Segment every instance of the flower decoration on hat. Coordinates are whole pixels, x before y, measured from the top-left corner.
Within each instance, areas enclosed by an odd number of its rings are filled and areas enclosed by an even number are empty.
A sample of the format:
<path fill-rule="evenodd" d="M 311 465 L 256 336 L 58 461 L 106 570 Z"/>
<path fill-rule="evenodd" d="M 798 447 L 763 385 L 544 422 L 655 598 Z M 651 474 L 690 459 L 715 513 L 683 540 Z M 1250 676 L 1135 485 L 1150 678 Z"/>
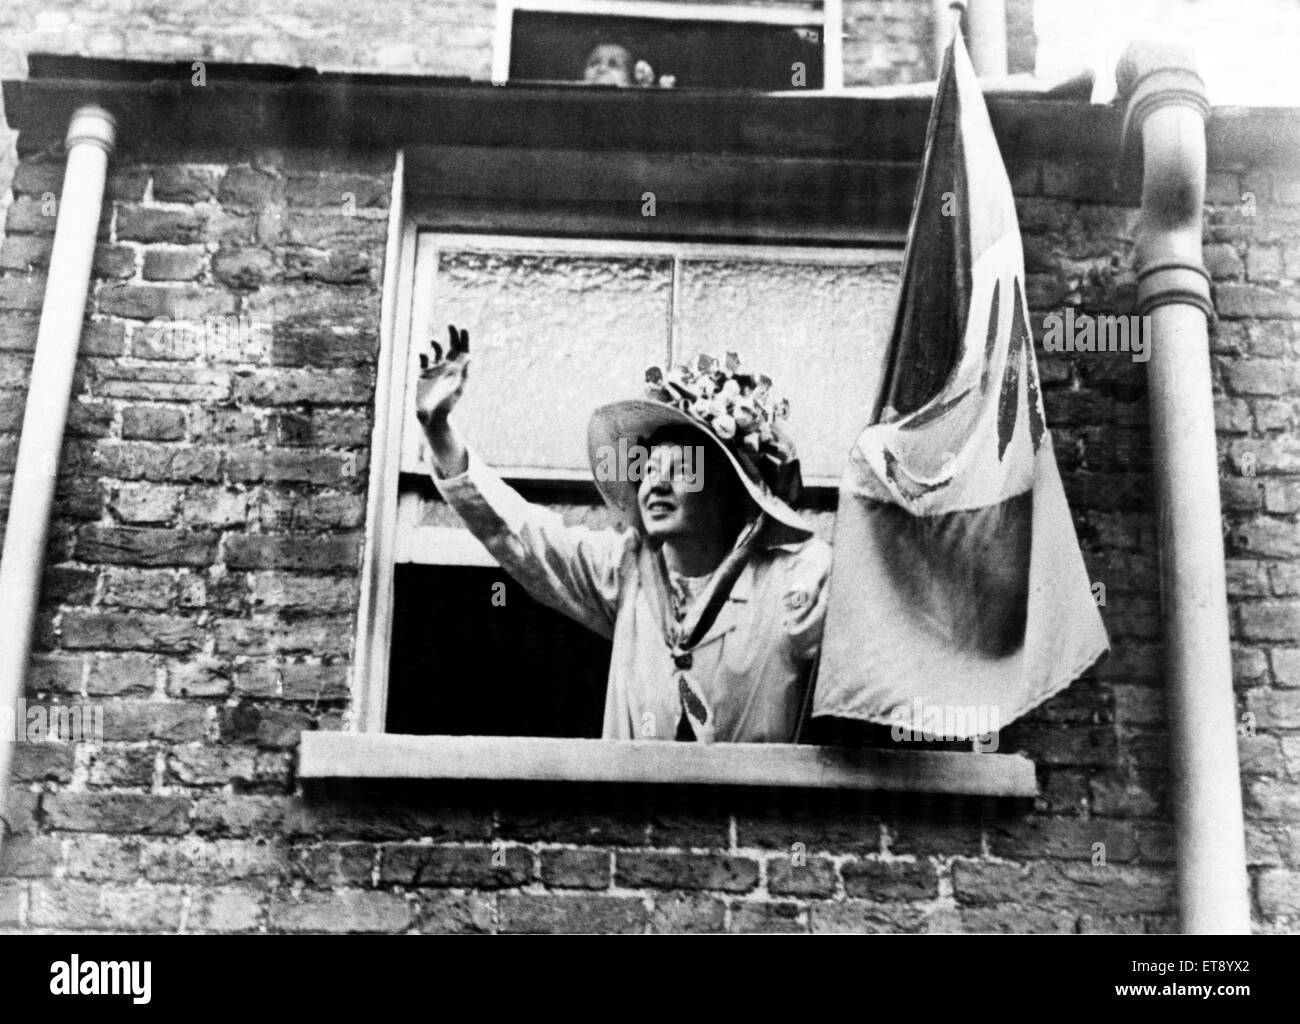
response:
<path fill-rule="evenodd" d="M 775 494 L 790 502 L 797 500 L 801 481 L 795 449 L 778 424 L 789 415 L 789 401 L 775 396 L 771 377 L 744 369 L 737 354 L 729 351 L 721 361 L 708 354 L 700 354 L 692 364 L 677 364 L 665 371 L 654 365 L 645 372 L 647 397 L 665 403 L 687 414 L 710 431 L 746 466 L 765 482 Z"/>

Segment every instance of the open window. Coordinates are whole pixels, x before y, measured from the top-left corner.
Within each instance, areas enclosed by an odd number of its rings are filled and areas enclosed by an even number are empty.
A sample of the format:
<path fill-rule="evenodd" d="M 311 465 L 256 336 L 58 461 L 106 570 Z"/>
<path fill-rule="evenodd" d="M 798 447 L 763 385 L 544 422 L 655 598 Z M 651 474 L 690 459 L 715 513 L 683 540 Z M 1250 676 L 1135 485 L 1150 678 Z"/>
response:
<path fill-rule="evenodd" d="M 838 29 L 827 32 L 828 17 L 839 19 L 838 5 L 815 2 L 779 4 L 662 2 L 658 0 L 498 0 L 493 81 L 603 84 L 656 88 L 746 89 L 772 91 L 802 88 L 818 89 L 841 82 Z"/>
<path fill-rule="evenodd" d="M 569 521 L 616 526 L 594 489 L 586 463 L 585 424 L 591 409 L 637 388 L 647 365 L 685 360 L 700 351 L 738 350 L 786 383 L 813 515 L 827 537 L 844 450 L 869 410 L 883 359 L 896 287 L 901 234 L 869 218 L 805 217 L 797 234 L 770 211 L 792 205 L 727 187 L 739 174 L 732 158 L 693 161 L 692 200 L 648 231 L 639 230 L 640 207 L 603 199 L 625 177 L 646 181 L 680 180 L 680 157 L 670 154 L 547 154 L 585 169 L 586 181 L 532 175 L 527 154 L 408 153 L 392 211 L 362 594 L 353 683 L 353 733 L 305 733 L 300 768 L 304 777 L 349 776 L 557 779 L 850 787 L 1028 796 L 1035 790 L 1033 765 L 1020 756 L 799 744 L 697 744 L 598 740 L 610 645 L 534 602 L 508 578 L 436 494 L 411 401 L 419 351 L 451 321 L 471 330 L 475 384 L 457 409 L 457 420 L 478 453 L 527 498 L 559 508 Z M 480 174 L 445 174 L 457 167 L 484 169 Z"/>

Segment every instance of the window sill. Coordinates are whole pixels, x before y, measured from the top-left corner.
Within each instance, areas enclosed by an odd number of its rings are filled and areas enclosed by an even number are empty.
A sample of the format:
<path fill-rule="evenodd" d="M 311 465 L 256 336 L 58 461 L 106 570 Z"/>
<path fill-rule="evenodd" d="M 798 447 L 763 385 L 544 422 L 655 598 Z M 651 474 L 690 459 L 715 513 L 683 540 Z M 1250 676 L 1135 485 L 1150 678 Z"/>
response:
<path fill-rule="evenodd" d="M 1034 763 L 1020 754 L 882 750 L 786 744 L 682 744 L 657 741 L 619 741 L 525 737 L 412 735 L 311 731 L 301 736 L 299 776 L 305 779 L 349 778 L 518 780 L 773 786 L 1033 798 L 1037 793 Z"/>

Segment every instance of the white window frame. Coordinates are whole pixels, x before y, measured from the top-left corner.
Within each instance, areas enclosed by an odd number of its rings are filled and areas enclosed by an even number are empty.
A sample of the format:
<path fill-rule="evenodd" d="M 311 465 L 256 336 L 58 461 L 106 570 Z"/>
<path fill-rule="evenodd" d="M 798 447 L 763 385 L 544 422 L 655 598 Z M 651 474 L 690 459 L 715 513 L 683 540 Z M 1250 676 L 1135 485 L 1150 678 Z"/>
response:
<path fill-rule="evenodd" d="M 843 90 L 843 17 L 842 0 L 823 0 L 804 6 L 759 6 L 742 3 L 728 4 L 683 3 L 670 0 L 498 0 L 494 27 L 492 81 L 496 84 L 506 84 L 509 80 L 514 14 L 519 11 L 666 20 L 724 22 L 805 27 L 818 13 L 814 7 L 820 6 L 823 37 L 823 92 L 837 92 Z"/>

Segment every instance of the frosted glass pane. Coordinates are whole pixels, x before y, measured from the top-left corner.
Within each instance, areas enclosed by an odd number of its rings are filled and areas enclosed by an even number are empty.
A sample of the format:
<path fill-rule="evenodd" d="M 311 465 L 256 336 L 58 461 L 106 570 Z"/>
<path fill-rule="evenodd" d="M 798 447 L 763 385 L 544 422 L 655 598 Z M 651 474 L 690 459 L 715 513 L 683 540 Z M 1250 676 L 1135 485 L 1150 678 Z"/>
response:
<path fill-rule="evenodd" d="M 606 402 L 641 396 L 646 366 L 663 362 L 668 352 L 671 309 L 672 261 L 666 257 L 581 256 L 448 250 L 439 251 L 432 291 L 431 329 L 436 340 L 445 347 L 447 322 L 470 330 L 472 367 L 469 385 L 454 417 L 467 439 L 486 460 L 498 466 L 533 469 L 587 471 L 586 430 L 591 410 Z M 413 345 L 423 351 L 425 338 L 413 338 Z"/>
<path fill-rule="evenodd" d="M 879 388 L 897 286 L 897 265 L 868 262 L 848 265 L 697 259 L 683 262 L 678 314 L 678 360 L 688 360 L 702 350 L 720 357 L 728 350 L 738 352 L 748 367 L 769 374 L 792 405 L 788 429 L 799 450 L 804 477 L 838 477 L 857 433 L 865 424 Z"/>

